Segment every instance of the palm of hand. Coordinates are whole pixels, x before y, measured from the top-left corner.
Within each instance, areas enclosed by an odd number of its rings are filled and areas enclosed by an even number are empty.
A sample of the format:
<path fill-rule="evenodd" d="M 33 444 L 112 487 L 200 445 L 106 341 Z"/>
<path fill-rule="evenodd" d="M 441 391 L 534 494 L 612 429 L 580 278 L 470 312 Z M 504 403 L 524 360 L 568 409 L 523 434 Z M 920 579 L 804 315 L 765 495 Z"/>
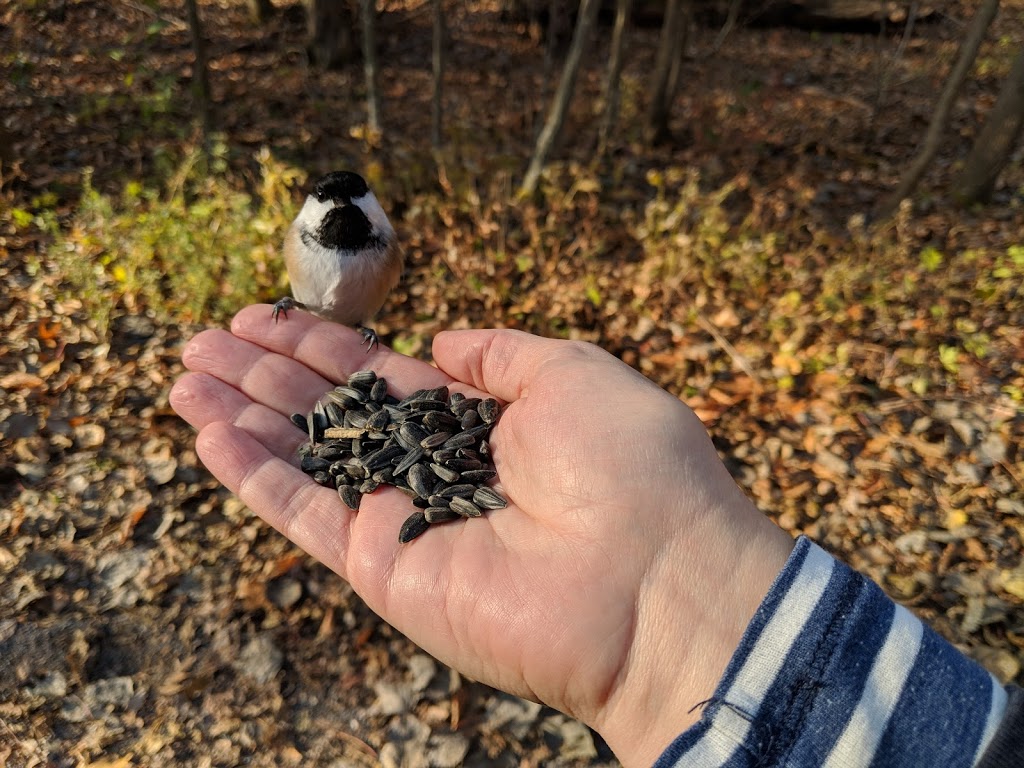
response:
<path fill-rule="evenodd" d="M 396 532 L 410 509 L 406 496 L 388 487 L 364 499 L 359 514 L 350 513 L 331 490 L 317 486 L 295 467 L 295 448 L 302 439 L 286 415 L 304 409 L 333 384 L 358 368 L 373 367 L 400 392 L 452 383 L 451 377 L 423 363 L 383 350 L 367 358 L 353 331 L 298 313 L 275 327 L 265 306 L 243 309 L 233 324 L 233 332 L 207 331 L 191 342 L 183 358 L 193 373 L 179 381 L 171 397 L 175 410 L 200 430 L 196 448 L 205 464 L 254 511 L 346 579 L 372 609 L 431 653 L 475 678 L 589 719 L 611 690 L 630 645 L 638 589 L 654 551 L 629 535 L 637 505 L 650 504 L 661 475 L 678 471 L 675 451 L 647 456 L 650 470 L 644 477 L 622 476 L 622 452 L 651 451 L 638 436 L 666 428 L 665 406 L 674 400 L 627 369 L 610 371 L 597 350 L 574 349 L 577 354 L 539 360 L 531 371 L 507 371 L 507 380 L 487 380 L 494 370 L 481 368 L 479 348 L 441 363 L 455 376 L 511 401 L 491 437 L 497 470 L 512 504 L 481 519 L 439 526 L 408 545 L 399 545 Z M 594 444 L 608 444 L 596 462 Z M 454 386 L 477 395 L 472 385 Z M 630 392 L 634 402 L 623 402 L 623 392 Z"/>

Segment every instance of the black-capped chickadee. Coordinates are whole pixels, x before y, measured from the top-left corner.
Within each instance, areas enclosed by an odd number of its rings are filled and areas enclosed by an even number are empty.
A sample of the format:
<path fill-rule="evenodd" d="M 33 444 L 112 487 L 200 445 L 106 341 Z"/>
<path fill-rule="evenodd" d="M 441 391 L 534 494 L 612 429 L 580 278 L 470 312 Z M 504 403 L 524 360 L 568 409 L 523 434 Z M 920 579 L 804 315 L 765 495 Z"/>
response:
<path fill-rule="evenodd" d="M 305 309 L 324 319 L 355 327 L 362 335 L 370 350 L 378 341 L 376 332 L 365 325 L 377 312 L 399 279 L 402 269 L 403 255 L 394 230 L 380 204 L 361 176 L 351 171 L 331 172 L 319 180 L 286 234 L 284 254 L 292 295 L 275 302 L 272 315 L 276 323 L 279 314 L 294 308 Z"/>

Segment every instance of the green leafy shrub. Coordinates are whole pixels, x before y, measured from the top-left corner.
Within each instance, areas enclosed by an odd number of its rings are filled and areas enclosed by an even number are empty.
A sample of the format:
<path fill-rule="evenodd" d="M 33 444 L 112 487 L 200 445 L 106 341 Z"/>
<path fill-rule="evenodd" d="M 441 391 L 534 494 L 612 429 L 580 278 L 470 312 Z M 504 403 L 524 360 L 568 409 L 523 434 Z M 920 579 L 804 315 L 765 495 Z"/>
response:
<path fill-rule="evenodd" d="M 275 295 L 285 284 L 284 268 L 280 265 L 280 246 L 284 232 L 296 212 L 290 189 L 304 179 L 301 171 L 278 162 L 266 148 L 257 155 L 261 176 L 255 197 L 239 189 L 241 185 L 225 174 L 224 147 L 216 147 L 208 158 L 197 149 L 188 156 L 161 190 L 130 181 L 118 198 L 94 190 L 89 172 L 84 175 L 82 196 L 71 226 L 56 239 L 51 254 L 62 275 L 65 296 L 78 299 L 103 336 L 112 317 L 119 312 L 145 312 L 161 322 L 220 322 L 250 301 Z"/>

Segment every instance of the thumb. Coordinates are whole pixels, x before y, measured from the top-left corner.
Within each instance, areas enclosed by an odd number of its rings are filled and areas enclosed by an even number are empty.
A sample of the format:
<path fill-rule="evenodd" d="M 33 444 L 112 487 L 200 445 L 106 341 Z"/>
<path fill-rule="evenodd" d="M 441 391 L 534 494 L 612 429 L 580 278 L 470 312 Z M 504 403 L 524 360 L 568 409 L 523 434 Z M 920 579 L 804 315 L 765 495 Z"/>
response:
<path fill-rule="evenodd" d="M 507 402 L 516 400 L 526 393 L 543 365 L 556 358 L 582 351 L 588 346 L 575 342 L 549 339 L 514 330 L 474 330 L 445 331 L 435 336 L 432 347 L 433 357 L 439 368 L 453 378 L 471 384 Z"/>

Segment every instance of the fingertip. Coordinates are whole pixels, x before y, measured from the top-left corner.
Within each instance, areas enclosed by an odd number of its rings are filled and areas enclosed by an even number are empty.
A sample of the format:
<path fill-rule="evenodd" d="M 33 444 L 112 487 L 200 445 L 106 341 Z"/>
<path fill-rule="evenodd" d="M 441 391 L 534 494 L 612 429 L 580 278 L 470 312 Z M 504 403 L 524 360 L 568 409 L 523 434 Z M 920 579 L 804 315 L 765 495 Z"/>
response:
<path fill-rule="evenodd" d="M 216 343 L 217 337 L 227 333 L 221 329 L 207 329 L 197 334 L 187 341 L 182 350 L 182 361 L 186 368 L 193 371 L 198 367 L 201 362 L 209 357 L 208 351 L 212 344 Z"/>
<path fill-rule="evenodd" d="M 233 334 L 245 338 L 251 338 L 255 335 L 264 338 L 276 325 L 305 314 L 299 311 L 294 311 L 290 314 L 281 313 L 277 319 L 273 318 L 273 306 L 269 304 L 254 304 L 246 307 L 239 311 L 232 319 L 230 329 Z"/>
<path fill-rule="evenodd" d="M 504 329 L 444 331 L 435 337 L 432 350 L 435 361 L 444 372 L 456 379 L 467 382 L 505 401 L 517 400 L 529 384 L 538 366 L 556 352 L 556 348 L 561 342 L 532 335 L 524 332 Z"/>
<path fill-rule="evenodd" d="M 182 411 L 186 409 L 195 401 L 196 397 L 194 386 L 196 374 L 190 372 L 183 375 L 174 382 L 168 395 L 168 401 L 173 410 L 180 416 L 182 416 Z"/>

